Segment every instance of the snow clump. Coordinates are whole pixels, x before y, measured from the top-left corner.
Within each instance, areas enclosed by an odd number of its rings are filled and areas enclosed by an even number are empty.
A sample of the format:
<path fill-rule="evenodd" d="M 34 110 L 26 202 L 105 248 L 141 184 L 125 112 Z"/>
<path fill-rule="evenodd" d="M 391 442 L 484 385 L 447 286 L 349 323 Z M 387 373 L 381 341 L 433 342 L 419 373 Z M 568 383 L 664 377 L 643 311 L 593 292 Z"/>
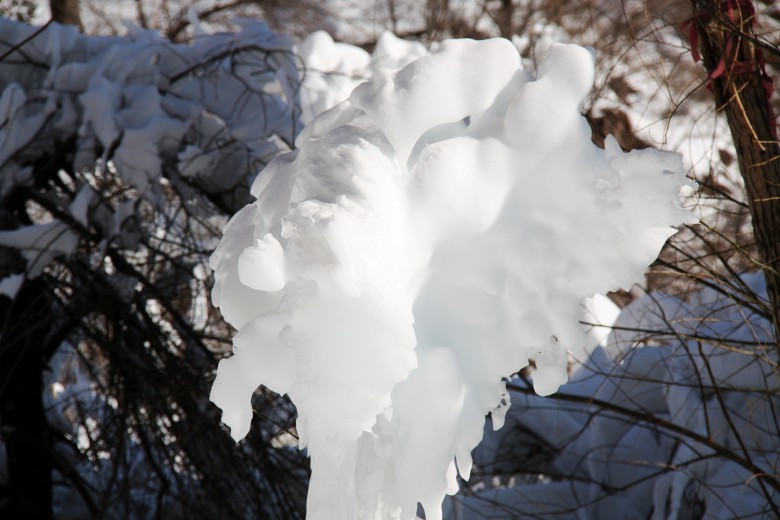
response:
<path fill-rule="evenodd" d="M 591 130 L 579 111 L 594 79 L 594 55 L 578 45 L 553 45 L 535 76 L 523 70 L 517 49 L 505 39 L 453 40 L 396 72 L 382 68 L 352 92 L 349 100 L 318 116 L 297 139 L 297 149 L 272 161 L 254 182 L 252 193 L 257 200 L 233 216 L 210 263 L 215 273 L 213 300 L 236 330 L 233 356 L 221 362 L 211 395 L 236 441 L 247 435 L 252 417 L 251 395 L 259 384 L 290 397 L 297 407 L 300 448 L 307 446 L 313 465 L 307 507 L 309 519 L 358 518 L 414 518 L 420 502 L 428 519 L 439 519 L 444 496 L 458 491 L 457 474 L 467 480 L 472 467 L 471 452 L 482 438 L 485 415 L 491 413 L 494 428 L 500 428 L 509 402 L 503 379 L 534 362 L 533 383 L 539 395 L 551 394 L 567 380 L 567 349 L 581 349 L 585 335 L 579 323 L 584 298 L 638 282 L 677 224 L 695 221 L 679 204 L 680 187 L 689 186 L 679 154 L 651 150 L 624 152 L 611 137 L 603 151 L 590 142 Z"/>
<path fill-rule="evenodd" d="M 395 70 L 402 68 L 414 60 L 427 54 L 426 48 L 419 42 L 400 39 L 387 30 L 379 38 L 372 54 L 357 46 L 334 41 L 326 31 L 316 31 L 294 48 L 295 55 L 299 57 L 303 64 L 300 94 L 302 120 L 306 125 L 321 113 L 348 99 L 354 88 L 365 81 L 371 79 L 374 73 L 381 68 Z"/>

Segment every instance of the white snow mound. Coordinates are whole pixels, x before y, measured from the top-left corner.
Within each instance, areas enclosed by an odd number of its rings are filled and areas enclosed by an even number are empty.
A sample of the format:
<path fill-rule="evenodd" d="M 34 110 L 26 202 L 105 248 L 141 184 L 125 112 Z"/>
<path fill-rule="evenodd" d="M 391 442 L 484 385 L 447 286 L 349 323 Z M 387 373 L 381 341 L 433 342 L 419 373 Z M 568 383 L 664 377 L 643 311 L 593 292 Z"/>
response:
<path fill-rule="evenodd" d="M 454 40 L 396 72 L 378 68 L 372 81 L 359 85 L 348 100 L 316 118 L 297 139 L 298 149 L 271 162 L 252 186 L 256 200 L 233 217 L 210 263 L 215 272 L 214 302 L 236 329 L 234 356 L 221 361 L 211 396 L 237 441 L 248 432 L 252 415 L 250 396 L 259 384 L 289 396 L 297 407 L 300 444 L 308 447 L 313 469 L 307 507 L 309 519 L 415 518 L 419 501 L 430 520 L 440 518 L 443 496 L 457 492 L 457 474 L 468 480 L 472 450 L 481 440 L 486 413 L 491 413 L 495 429 L 501 426 L 508 402 L 503 379 L 535 361 L 534 384 L 538 394 L 550 394 L 567 381 L 567 349 L 580 349 L 585 335 L 579 323 L 584 298 L 638 282 L 676 225 L 695 221 L 679 204 L 678 190 L 687 183 L 679 154 L 650 150 L 623 153 L 612 138 L 604 151 L 591 144 L 589 126 L 580 114 L 581 102 L 593 84 L 593 54 L 577 45 L 554 45 L 537 78 L 523 70 L 516 48 L 504 39 Z"/>

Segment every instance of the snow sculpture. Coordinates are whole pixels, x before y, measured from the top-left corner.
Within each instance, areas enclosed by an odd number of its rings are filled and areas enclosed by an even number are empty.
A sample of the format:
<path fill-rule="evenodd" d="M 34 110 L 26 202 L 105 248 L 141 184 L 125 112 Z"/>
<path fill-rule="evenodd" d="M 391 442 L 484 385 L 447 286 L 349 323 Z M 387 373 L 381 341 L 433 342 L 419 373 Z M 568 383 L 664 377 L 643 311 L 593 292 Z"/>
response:
<path fill-rule="evenodd" d="M 541 395 L 552 393 L 567 380 L 567 348 L 577 348 L 585 336 L 578 322 L 583 298 L 637 282 L 677 224 L 694 220 L 679 204 L 678 193 L 687 182 L 679 155 L 651 150 L 623 153 L 612 138 L 604 151 L 591 144 L 589 126 L 580 113 L 581 102 L 592 86 L 595 65 L 590 51 L 574 45 L 554 45 L 536 77 L 522 70 L 518 51 L 506 39 L 446 41 L 436 53 L 416 60 L 397 73 L 381 69 L 353 91 L 349 100 L 316 118 L 297 139 L 298 149 L 273 161 L 256 180 L 251 193 L 258 199 L 233 217 L 210 263 L 215 272 L 214 302 L 237 329 L 234 356 L 221 362 L 211 395 L 236 440 L 243 438 L 250 428 L 252 391 L 260 384 L 290 397 L 297 407 L 300 447 L 308 447 L 313 469 L 308 499 L 308 518 L 414 518 L 419 502 L 430 520 L 440 518 L 443 496 L 457 492 L 456 474 L 469 479 L 471 451 L 481 440 L 485 414 L 492 413 L 493 426 L 499 429 L 509 402 L 502 379 L 535 361 L 534 386 Z"/>

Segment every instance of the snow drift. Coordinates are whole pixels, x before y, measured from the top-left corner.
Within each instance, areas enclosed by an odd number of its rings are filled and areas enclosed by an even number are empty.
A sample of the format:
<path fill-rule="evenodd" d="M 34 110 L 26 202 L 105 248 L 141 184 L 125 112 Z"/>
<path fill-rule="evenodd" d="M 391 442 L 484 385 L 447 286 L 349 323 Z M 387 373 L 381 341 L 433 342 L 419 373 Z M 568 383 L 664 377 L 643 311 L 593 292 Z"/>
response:
<path fill-rule="evenodd" d="M 509 401 L 503 379 L 534 362 L 533 383 L 538 394 L 550 394 L 567 381 L 567 349 L 580 349 L 585 336 L 578 322 L 583 298 L 638 282 L 676 225 L 694 220 L 679 204 L 680 187 L 694 185 L 685 179 L 680 155 L 651 150 L 623 153 L 612 138 L 604 151 L 594 146 L 580 107 L 594 80 L 593 55 L 574 45 L 554 45 L 535 76 L 523 70 L 517 50 L 505 39 L 485 41 L 453 40 L 396 72 L 378 68 L 370 81 L 357 86 L 347 101 L 320 115 L 298 137 L 296 150 L 274 160 L 256 179 L 252 191 L 257 200 L 234 216 L 210 262 L 216 276 L 212 300 L 236 329 L 234 356 L 221 362 L 212 395 L 235 439 L 242 439 L 251 427 L 251 396 L 258 384 L 289 395 L 299 411 L 300 447 L 308 447 L 313 470 L 308 499 L 308 518 L 413 518 L 421 502 L 429 519 L 440 518 L 442 498 L 457 491 L 457 474 L 468 480 L 472 451 L 482 437 L 485 414 L 491 413 L 494 428 L 500 428 Z"/>

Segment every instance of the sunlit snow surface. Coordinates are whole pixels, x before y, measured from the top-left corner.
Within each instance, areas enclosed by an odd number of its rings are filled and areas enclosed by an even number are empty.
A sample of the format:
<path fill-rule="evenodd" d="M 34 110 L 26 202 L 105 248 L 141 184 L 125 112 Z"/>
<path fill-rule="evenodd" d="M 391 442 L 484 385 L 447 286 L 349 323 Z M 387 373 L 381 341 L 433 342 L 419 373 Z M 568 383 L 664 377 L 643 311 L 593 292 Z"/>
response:
<path fill-rule="evenodd" d="M 228 225 L 211 262 L 216 281 L 212 300 L 236 329 L 235 355 L 221 362 L 211 396 L 237 441 L 248 433 L 252 416 L 250 398 L 258 384 L 289 395 L 299 411 L 298 434 L 313 460 L 307 518 L 414 518 L 420 501 L 429 520 L 440 518 L 442 498 L 457 491 L 456 473 L 468 480 L 472 451 L 482 437 L 485 414 L 492 412 L 494 427 L 501 427 L 508 398 L 502 379 L 535 361 L 534 384 L 538 394 L 550 394 L 566 381 L 567 349 L 580 349 L 585 336 L 579 324 L 583 298 L 638 282 L 677 224 L 694 221 L 688 212 L 679 208 L 678 193 L 687 182 L 679 155 L 651 150 L 623 153 L 612 139 L 604 151 L 594 146 L 579 107 L 593 83 L 593 57 L 587 49 L 571 45 L 554 45 L 536 77 L 521 70 L 519 54 L 508 40 L 447 40 L 435 54 L 416 60 L 397 73 L 380 69 L 345 102 L 315 119 L 298 138 L 298 149 L 271 162 L 252 187 L 257 201 L 241 210 Z"/>
<path fill-rule="evenodd" d="M 426 48 L 419 42 L 403 40 L 386 31 L 379 38 L 372 54 L 357 46 L 336 42 L 326 31 L 316 31 L 294 48 L 294 52 L 301 60 L 304 65 L 302 73 L 300 94 L 302 111 L 301 118 L 305 125 L 310 123 L 317 115 L 347 99 L 354 88 L 371 77 L 371 75 L 381 68 L 396 70 L 427 54 Z"/>

